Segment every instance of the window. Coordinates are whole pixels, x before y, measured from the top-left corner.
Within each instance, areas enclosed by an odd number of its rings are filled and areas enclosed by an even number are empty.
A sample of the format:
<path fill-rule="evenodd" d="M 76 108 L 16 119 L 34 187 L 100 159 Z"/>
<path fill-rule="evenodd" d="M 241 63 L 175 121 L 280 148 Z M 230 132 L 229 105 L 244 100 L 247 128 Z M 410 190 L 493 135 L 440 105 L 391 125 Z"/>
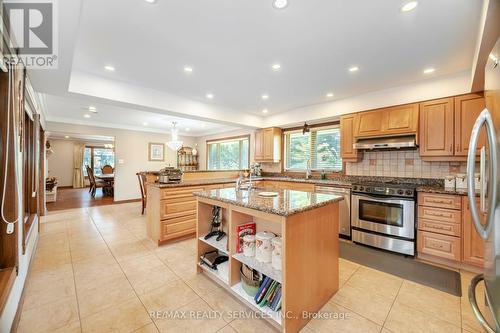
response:
<path fill-rule="evenodd" d="M 311 169 L 315 170 L 342 171 L 342 161 L 340 155 L 340 131 L 338 127 L 332 127 L 312 129 L 310 132 L 304 134 L 300 131 L 296 132 L 285 132 L 285 169 L 290 170 L 303 170 L 307 169 L 309 160 L 311 164 Z"/>
<path fill-rule="evenodd" d="M 112 148 L 86 147 L 84 153 L 84 157 L 83 161 L 84 167 L 84 174 L 87 178 L 87 175 L 86 165 L 89 165 L 93 170 L 96 176 L 103 174 L 101 168 L 106 165 L 109 165 L 114 168 L 115 164 L 115 160 L 114 151 Z"/>
<path fill-rule="evenodd" d="M 225 140 L 207 141 L 207 168 L 210 170 L 237 170 L 249 168 L 249 139 L 248 135 L 243 137 L 233 138 Z"/>

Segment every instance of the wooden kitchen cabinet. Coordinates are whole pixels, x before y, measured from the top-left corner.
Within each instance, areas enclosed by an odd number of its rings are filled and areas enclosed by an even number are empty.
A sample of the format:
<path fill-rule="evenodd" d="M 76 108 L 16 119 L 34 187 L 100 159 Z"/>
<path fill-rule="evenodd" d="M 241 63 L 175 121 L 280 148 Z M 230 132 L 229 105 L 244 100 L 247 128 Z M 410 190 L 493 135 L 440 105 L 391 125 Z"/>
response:
<path fill-rule="evenodd" d="M 388 135 L 400 135 L 418 133 L 418 126 L 419 104 L 409 104 L 407 105 L 403 105 L 380 109 L 372 111 L 362 112 L 357 114 L 355 132 L 355 138 Z"/>
<path fill-rule="evenodd" d="M 470 94 L 454 98 L 454 104 L 455 140 L 455 156 L 467 156 L 472 129 L 476 120 L 479 115 L 485 108 L 485 100 L 483 96 L 479 94 Z M 478 148 L 476 153 L 479 154 L 481 147 L 486 146 L 486 134 L 483 126 L 478 142 Z"/>
<path fill-rule="evenodd" d="M 255 132 L 255 139 L 254 143 L 255 147 L 254 160 L 257 162 L 279 162 L 281 158 L 281 148 L 282 132 L 280 128 L 271 127 L 259 130 Z"/>
<path fill-rule="evenodd" d="M 470 210 L 469 202 L 467 197 L 463 197 L 463 205 L 464 209 L 463 214 L 463 234 L 462 238 L 463 244 L 463 260 L 465 263 L 477 266 L 482 267 L 484 263 L 484 248 L 485 244 L 483 240 L 476 231 L 471 217 Z M 485 220 L 485 215 L 481 213 L 481 221 L 484 226 Z M 479 206 L 479 198 L 476 201 L 477 206 Z"/>
<path fill-rule="evenodd" d="M 420 156 L 423 157 L 449 157 L 454 156 L 454 98 L 446 98 L 420 103 L 420 133 L 419 137 L 420 145 Z"/>
<path fill-rule="evenodd" d="M 341 116 L 340 121 L 340 138 L 341 154 L 341 158 L 345 161 L 357 161 L 361 158 L 362 152 L 360 152 L 356 149 L 353 148 L 354 140 L 354 133 L 356 118 L 357 114 L 349 114 L 351 115 Z"/>

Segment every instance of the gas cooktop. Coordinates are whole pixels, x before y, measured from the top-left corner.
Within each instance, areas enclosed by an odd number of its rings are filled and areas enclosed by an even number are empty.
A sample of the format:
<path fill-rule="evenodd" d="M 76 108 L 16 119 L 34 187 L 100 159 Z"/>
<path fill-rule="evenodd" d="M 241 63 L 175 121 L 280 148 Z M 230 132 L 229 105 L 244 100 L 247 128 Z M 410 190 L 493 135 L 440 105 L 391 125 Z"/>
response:
<path fill-rule="evenodd" d="M 353 192 L 360 193 L 374 194 L 386 196 L 390 196 L 407 197 L 411 198 L 415 197 L 415 193 L 416 185 L 412 184 L 407 184 L 384 182 L 386 183 L 378 182 L 364 182 L 366 183 L 353 184 L 352 189 Z"/>

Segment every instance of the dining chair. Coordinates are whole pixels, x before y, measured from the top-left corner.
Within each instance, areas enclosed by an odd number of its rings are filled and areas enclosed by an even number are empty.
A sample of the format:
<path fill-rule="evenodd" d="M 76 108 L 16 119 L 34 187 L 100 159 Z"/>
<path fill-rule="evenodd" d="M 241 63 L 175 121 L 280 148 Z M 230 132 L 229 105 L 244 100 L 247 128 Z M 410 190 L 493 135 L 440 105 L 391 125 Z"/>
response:
<path fill-rule="evenodd" d="M 114 171 L 112 166 L 108 165 L 104 165 L 101 169 L 102 170 L 102 174 L 113 174 Z"/>
<path fill-rule="evenodd" d="M 135 174 L 138 176 L 138 177 L 141 195 L 142 206 L 142 210 L 141 214 L 144 215 L 147 203 L 147 188 L 146 183 L 147 185 L 147 176 L 145 172 L 139 172 Z"/>
<path fill-rule="evenodd" d="M 91 167 L 87 165 L 86 167 L 87 169 L 87 173 L 89 178 L 90 184 L 90 192 L 93 198 L 95 198 L 96 190 L 98 188 L 103 188 L 107 186 L 107 183 L 101 180 L 96 180 L 92 169 Z"/>

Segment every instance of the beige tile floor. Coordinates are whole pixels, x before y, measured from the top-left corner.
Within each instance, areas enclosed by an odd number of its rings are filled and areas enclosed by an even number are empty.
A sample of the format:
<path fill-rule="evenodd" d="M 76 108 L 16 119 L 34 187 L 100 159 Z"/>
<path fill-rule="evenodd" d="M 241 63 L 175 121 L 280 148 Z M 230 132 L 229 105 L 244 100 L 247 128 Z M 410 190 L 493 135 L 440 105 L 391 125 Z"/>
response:
<path fill-rule="evenodd" d="M 187 240 L 158 248 L 146 238 L 145 217 L 140 215 L 139 205 L 134 203 L 55 212 L 43 218 L 38 248 L 27 284 L 18 332 L 239 332 L 266 332 L 274 330 L 261 319 L 236 319 L 219 317 L 202 320 L 191 318 L 151 318 L 149 312 L 175 310 L 198 311 L 213 310 L 220 311 L 245 310 L 246 308 L 209 279 L 195 272 L 195 239 Z M 482 332 L 474 318 L 466 297 L 457 297 L 341 259 L 340 264 L 341 289 L 321 310 L 326 313 L 340 313 L 345 319 L 313 319 L 303 332 L 471 332 Z M 462 283 L 465 290 L 473 274 L 462 271 Z"/>

